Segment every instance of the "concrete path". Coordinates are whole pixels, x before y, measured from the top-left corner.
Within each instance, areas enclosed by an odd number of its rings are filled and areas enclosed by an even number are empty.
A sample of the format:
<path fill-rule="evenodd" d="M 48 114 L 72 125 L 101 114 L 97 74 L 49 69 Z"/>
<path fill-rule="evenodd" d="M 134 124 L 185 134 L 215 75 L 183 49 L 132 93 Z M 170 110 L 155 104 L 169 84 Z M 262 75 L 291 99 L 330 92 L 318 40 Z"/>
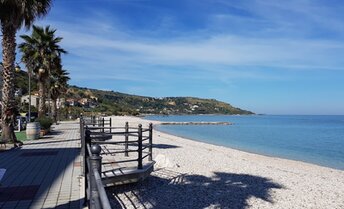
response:
<path fill-rule="evenodd" d="M 64 122 L 54 127 L 51 135 L 39 140 L 25 142 L 23 148 L 0 152 L 0 168 L 6 168 L 7 170 L 1 182 L 0 191 L 0 208 L 3 209 L 50 208 L 67 208 L 74 209 L 81 208 L 83 195 L 81 191 L 81 170 L 80 143 L 79 124 L 76 122 Z"/>

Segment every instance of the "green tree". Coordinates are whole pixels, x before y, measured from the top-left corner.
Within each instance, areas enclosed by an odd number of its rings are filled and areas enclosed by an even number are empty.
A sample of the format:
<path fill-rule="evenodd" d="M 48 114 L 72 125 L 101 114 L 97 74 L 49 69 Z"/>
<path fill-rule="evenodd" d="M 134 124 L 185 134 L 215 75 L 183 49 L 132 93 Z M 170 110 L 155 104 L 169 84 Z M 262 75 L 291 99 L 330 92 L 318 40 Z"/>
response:
<path fill-rule="evenodd" d="M 14 78 L 15 80 L 14 71 L 15 60 L 16 38 L 16 32 L 23 26 L 30 27 L 37 18 L 45 16 L 50 8 L 51 0 L 0 0 L 0 20 L 2 35 L 2 40 L 3 76 L 2 99 L 2 140 L 6 142 L 8 141 L 17 142 L 14 132 L 13 126 L 16 109 L 16 105 L 14 97 Z"/>
<path fill-rule="evenodd" d="M 38 117 L 45 116 L 46 112 L 45 103 L 47 94 L 46 90 L 50 88 L 50 75 L 54 68 L 58 68 L 58 62 L 60 62 L 62 52 L 63 53 L 67 52 L 59 46 L 59 42 L 63 39 L 60 37 L 55 37 L 56 29 L 50 29 L 50 25 L 44 28 L 43 27 L 33 26 L 32 36 L 24 35 L 20 37 L 25 41 L 18 46 L 23 55 L 22 60 L 27 66 L 27 68 L 33 72 L 36 77 L 38 85 L 39 94 Z"/>

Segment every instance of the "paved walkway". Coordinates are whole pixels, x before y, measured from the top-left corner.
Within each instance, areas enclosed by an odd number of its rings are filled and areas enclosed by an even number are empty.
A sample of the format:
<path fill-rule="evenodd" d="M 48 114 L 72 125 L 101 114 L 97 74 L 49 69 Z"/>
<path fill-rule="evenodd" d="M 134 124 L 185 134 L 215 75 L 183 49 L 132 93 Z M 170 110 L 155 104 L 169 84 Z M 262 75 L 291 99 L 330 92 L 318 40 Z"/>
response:
<path fill-rule="evenodd" d="M 0 152 L 0 168 L 6 168 L 7 172 L 1 182 L 0 191 L 0 209 L 12 208 L 16 209 L 37 208 L 65 208 L 76 209 L 81 207 L 82 201 L 81 182 L 80 178 L 81 174 L 80 140 L 79 127 L 78 122 L 64 122 L 53 128 L 53 134 L 43 139 L 33 141 L 25 142 L 23 148 Z"/>

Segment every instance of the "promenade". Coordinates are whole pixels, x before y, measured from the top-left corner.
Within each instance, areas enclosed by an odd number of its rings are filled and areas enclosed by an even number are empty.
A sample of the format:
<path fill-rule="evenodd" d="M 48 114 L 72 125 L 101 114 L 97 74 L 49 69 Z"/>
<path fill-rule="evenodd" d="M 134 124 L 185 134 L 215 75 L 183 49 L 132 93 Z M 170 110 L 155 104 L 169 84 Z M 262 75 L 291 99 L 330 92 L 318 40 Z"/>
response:
<path fill-rule="evenodd" d="M 63 122 L 56 126 L 53 126 L 52 134 L 43 139 L 25 142 L 21 148 L 0 152 L 0 168 L 4 168 L 8 170 L 1 182 L 0 191 L 0 209 L 23 209 L 30 208 L 34 209 L 47 208 L 65 208 L 74 209 L 81 208 L 82 204 L 83 193 L 81 190 L 81 168 L 80 145 L 79 123 L 75 121 L 73 122 Z"/>

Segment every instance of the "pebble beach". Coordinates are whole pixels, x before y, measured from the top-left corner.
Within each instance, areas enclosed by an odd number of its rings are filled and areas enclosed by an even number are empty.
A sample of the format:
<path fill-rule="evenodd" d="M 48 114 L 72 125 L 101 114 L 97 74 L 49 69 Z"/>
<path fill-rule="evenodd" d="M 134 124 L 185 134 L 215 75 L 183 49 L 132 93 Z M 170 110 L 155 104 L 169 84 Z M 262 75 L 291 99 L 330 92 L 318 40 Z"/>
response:
<path fill-rule="evenodd" d="M 344 209 L 344 171 L 329 168 L 302 162 L 255 154 L 220 146 L 208 144 L 160 132 L 155 129 L 153 133 L 153 157 L 156 162 L 154 172 L 142 182 L 109 188 L 108 193 L 111 198 L 111 204 L 116 207 L 123 208 L 319 208 Z M 160 121 L 151 121 L 136 117 L 120 116 L 112 116 L 114 126 L 123 126 L 126 121 L 133 126 L 140 124 L 147 127 L 150 122 L 157 125 Z"/>

